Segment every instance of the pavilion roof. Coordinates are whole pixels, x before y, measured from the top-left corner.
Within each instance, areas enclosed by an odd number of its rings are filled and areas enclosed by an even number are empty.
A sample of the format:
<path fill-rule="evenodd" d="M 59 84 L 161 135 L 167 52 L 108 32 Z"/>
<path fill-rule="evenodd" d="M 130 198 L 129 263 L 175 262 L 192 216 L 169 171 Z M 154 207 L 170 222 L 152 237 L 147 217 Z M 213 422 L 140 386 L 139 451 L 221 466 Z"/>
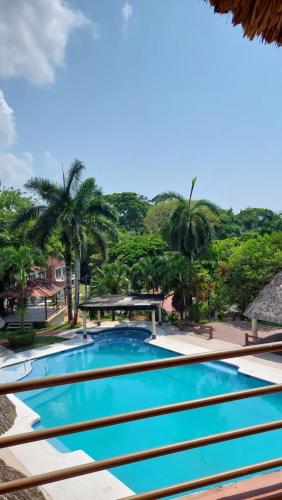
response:
<path fill-rule="evenodd" d="M 267 286 L 263 289 L 255 300 L 249 305 L 244 314 L 248 317 L 264 321 L 272 322 L 282 324 L 282 272 L 279 272 Z"/>
<path fill-rule="evenodd" d="M 164 296 L 161 294 L 134 294 L 130 295 L 116 294 L 111 295 L 107 295 L 94 297 L 79 306 L 81 310 L 90 310 L 95 311 L 99 310 L 103 311 L 108 310 L 148 310 L 157 309 L 161 304 L 163 300 Z"/>
<path fill-rule="evenodd" d="M 23 291 L 20 285 L 18 284 L 11 288 L 0 293 L 0 298 L 14 298 L 16 299 L 22 297 L 24 293 L 25 298 L 38 297 L 49 298 L 61 291 L 65 289 L 65 284 L 61 282 L 54 281 L 46 279 L 42 279 L 38 278 L 33 280 L 28 280 L 27 284 L 27 288 Z"/>
<path fill-rule="evenodd" d="M 275 43 L 280 46 L 282 43 L 282 4 L 281 0 L 208 0 L 210 4 L 214 7 L 215 12 L 223 14 L 231 13 L 233 25 L 241 24 L 246 36 L 252 40 L 257 36 L 262 38 L 263 41 L 267 43 Z"/>

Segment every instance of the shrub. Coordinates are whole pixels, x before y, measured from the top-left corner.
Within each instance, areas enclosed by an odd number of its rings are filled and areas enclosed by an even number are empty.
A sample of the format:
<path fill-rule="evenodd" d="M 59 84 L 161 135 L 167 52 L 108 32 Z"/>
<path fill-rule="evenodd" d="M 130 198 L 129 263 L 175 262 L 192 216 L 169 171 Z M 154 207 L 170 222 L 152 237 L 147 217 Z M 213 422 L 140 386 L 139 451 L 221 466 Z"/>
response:
<path fill-rule="evenodd" d="M 8 338 L 10 347 L 22 347 L 32 345 L 34 341 L 36 335 L 34 331 L 29 331 L 24 333 L 18 332 L 12 332 L 8 334 Z"/>

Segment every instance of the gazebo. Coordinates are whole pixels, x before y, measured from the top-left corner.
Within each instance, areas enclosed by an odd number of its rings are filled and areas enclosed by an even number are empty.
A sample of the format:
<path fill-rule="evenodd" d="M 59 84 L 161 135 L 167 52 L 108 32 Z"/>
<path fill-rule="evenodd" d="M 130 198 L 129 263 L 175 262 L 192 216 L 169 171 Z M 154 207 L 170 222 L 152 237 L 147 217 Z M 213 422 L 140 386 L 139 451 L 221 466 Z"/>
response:
<path fill-rule="evenodd" d="M 101 311 L 151 311 L 152 329 L 152 338 L 156 338 L 156 327 L 155 322 L 156 318 L 155 314 L 157 309 L 159 312 L 159 324 L 161 324 L 161 305 L 164 298 L 164 294 L 134 294 L 130 295 L 116 294 L 111 295 L 107 295 L 94 297 L 79 306 L 79 307 L 83 312 L 83 334 L 84 338 L 87 338 L 86 318 L 86 312 L 96 312 L 98 325 L 100 325 L 101 319 Z"/>
<path fill-rule="evenodd" d="M 226 14 L 231 13 L 233 25 L 241 24 L 245 34 L 251 40 L 257 36 L 262 38 L 265 43 L 275 43 L 280 47 L 282 44 L 282 15 L 281 0 L 207 0 L 214 8 L 215 12 L 222 14 Z"/>
<path fill-rule="evenodd" d="M 258 296 L 247 308 L 244 314 L 252 320 L 252 332 L 254 336 L 257 336 L 257 324 L 258 320 L 262 321 L 266 321 L 275 323 L 282 324 L 282 272 L 279 272 L 267 286 L 262 290 Z"/>
<path fill-rule="evenodd" d="M 65 288 L 65 283 L 41 278 L 30 280 L 28 280 L 26 288 L 22 289 L 22 287 L 18 284 L 11 288 L 0 293 L 0 298 L 5 299 L 12 299 L 20 301 L 24 300 L 29 301 L 28 308 L 27 320 L 33 323 L 38 323 L 47 322 L 49 314 L 52 314 L 60 309 L 60 305 L 58 301 L 58 296 Z M 12 313 L 5 317 L 5 323 L 11 323 L 17 321 L 17 317 L 15 313 Z M 44 314 L 42 314 L 43 310 L 43 307 L 33 302 L 37 299 L 43 299 L 44 303 Z M 51 308 L 47 306 L 47 300 L 54 298 L 54 303 Z"/>

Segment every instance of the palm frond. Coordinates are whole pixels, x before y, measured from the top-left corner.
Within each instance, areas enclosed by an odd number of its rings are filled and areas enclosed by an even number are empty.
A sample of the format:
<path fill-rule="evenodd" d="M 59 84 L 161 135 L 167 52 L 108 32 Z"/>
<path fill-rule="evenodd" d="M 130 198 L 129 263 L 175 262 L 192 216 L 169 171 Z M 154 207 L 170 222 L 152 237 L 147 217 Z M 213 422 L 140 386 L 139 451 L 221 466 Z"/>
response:
<path fill-rule="evenodd" d="M 158 195 L 152 199 L 153 204 L 154 203 L 157 203 L 161 201 L 165 201 L 171 199 L 175 199 L 180 201 L 184 201 L 185 199 L 182 195 L 173 191 L 167 191 L 169 192 L 164 192 Z"/>
<path fill-rule="evenodd" d="M 68 171 L 65 182 L 65 190 L 68 195 L 71 191 L 76 189 L 80 181 L 82 173 L 85 168 L 84 164 L 79 160 L 75 159 L 71 165 Z"/>
<path fill-rule="evenodd" d="M 44 178 L 35 177 L 28 180 L 25 185 L 25 188 L 29 190 L 34 192 L 35 194 L 39 195 L 40 198 L 45 201 L 48 202 L 52 201 L 54 198 L 58 197 L 60 189 L 58 185 L 55 183 L 49 180 Z"/>
<path fill-rule="evenodd" d="M 46 210 L 46 206 L 44 205 L 31 205 L 33 206 L 27 208 L 20 213 L 19 214 L 15 220 L 11 225 L 11 229 L 16 229 L 25 223 L 36 219 L 39 216 L 43 214 Z"/>

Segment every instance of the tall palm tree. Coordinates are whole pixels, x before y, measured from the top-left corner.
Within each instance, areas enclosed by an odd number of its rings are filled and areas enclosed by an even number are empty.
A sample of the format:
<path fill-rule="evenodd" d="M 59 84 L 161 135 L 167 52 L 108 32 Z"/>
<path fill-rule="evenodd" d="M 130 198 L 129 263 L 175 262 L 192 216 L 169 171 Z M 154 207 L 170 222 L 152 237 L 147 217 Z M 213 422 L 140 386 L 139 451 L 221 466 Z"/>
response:
<path fill-rule="evenodd" d="M 17 226 L 30 219 L 35 221 L 29 235 L 33 240 L 43 247 L 54 230 L 58 231 L 64 250 L 64 258 L 66 266 L 66 291 L 68 310 L 68 321 L 77 321 L 77 316 L 79 296 L 80 268 L 80 262 L 82 247 L 87 235 L 93 234 L 102 251 L 106 253 L 106 241 L 103 235 L 103 231 L 113 229 L 108 218 L 114 219 L 113 211 L 103 198 L 102 192 L 97 186 L 94 179 L 88 179 L 83 182 L 81 180 L 82 173 L 85 168 L 81 161 L 75 160 L 71 165 L 66 175 L 63 172 L 63 183 L 60 185 L 50 180 L 36 177 L 29 180 L 25 187 L 38 195 L 39 201 L 23 211 L 15 222 Z M 76 280 L 75 285 L 75 314 L 73 319 L 72 300 L 72 254 L 75 255 Z"/>
<path fill-rule="evenodd" d="M 174 192 L 167 192 L 157 196 L 157 201 L 172 199 L 178 200 L 177 204 L 164 227 L 164 237 L 168 242 L 172 250 L 178 251 L 192 260 L 199 255 L 202 249 L 211 241 L 213 234 L 213 225 L 211 221 L 219 212 L 219 207 L 215 204 L 205 199 L 195 200 L 192 199 L 194 189 L 196 182 L 196 177 L 193 177 L 189 198 L 185 199 L 182 195 Z"/>

